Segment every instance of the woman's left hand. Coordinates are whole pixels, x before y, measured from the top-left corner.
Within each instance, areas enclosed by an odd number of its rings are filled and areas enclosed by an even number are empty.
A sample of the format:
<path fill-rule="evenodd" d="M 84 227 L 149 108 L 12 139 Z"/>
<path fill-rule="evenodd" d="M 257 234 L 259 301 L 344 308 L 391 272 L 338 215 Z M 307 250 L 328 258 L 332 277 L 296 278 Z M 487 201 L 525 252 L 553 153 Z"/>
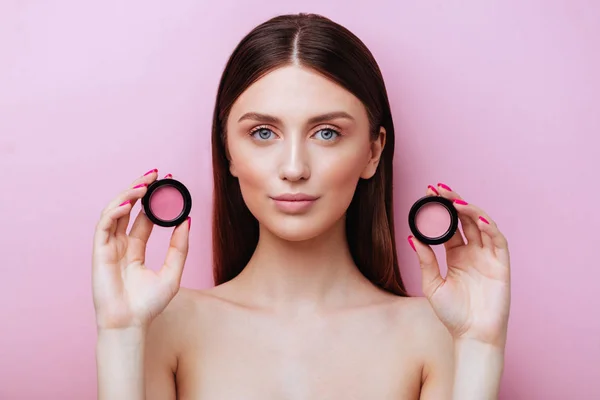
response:
<path fill-rule="evenodd" d="M 420 242 L 410 235 L 408 240 L 417 253 L 422 270 L 422 289 L 439 319 L 443 322 L 455 339 L 469 339 L 500 347 L 505 346 L 510 304 L 510 259 L 507 241 L 491 217 L 475 205 L 466 203 L 459 195 L 444 184 L 438 184 L 436 188 L 429 186 L 426 195 L 441 196 L 452 200 L 458 213 L 466 241 L 458 228 L 453 237 L 445 244 L 448 271 L 445 278 L 441 277 L 437 259 L 431 247 Z"/>

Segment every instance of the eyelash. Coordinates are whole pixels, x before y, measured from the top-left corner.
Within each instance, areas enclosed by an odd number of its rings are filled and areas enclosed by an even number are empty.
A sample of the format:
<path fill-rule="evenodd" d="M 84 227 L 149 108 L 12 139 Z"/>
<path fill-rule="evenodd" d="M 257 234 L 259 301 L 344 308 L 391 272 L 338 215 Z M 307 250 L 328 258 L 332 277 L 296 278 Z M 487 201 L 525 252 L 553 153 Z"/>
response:
<path fill-rule="evenodd" d="M 323 141 L 328 142 L 334 142 L 339 139 L 342 135 L 340 132 L 340 130 L 332 126 L 327 125 L 327 126 L 321 128 L 314 133 L 316 134 L 323 131 L 330 131 L 337 135 L 335 138 L 331 139 L 323 139 Z M 261 131 L 266 130 L 274 134 L 275 134 L 272 129 L 271 129 L 267 126 L 260 126 L 253 128 L 249 133 L 250 136 L 254 136 L 254 134 Z M 256 139 L 260 141 L 266 141 L 270 139 L 268 139 Z"/>

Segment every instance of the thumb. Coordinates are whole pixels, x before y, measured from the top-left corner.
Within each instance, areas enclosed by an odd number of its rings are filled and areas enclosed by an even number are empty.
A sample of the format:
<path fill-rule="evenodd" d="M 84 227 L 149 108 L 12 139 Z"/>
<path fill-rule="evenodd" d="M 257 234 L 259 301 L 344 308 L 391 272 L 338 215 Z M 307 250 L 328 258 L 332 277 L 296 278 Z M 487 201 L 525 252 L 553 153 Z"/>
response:
<path fill-rule="evenodd" d="M 159 273 L 164 276 L 169 284 L 174 288 L 179 288 L 186 259 L 188 254 L 189 242 L 189 231 L 191 227 L 191 217 L 188 217 L 187 220 L 175 228 L 172 234 L 170 243 L 164 263 Z"/>
<path fill-rule="evenodd" d="M 417 254 L 422 272 L 422 288 L 423 292 L 428 299 L 435 293 L 435 291 L 445 282 L 440 273 L 439 266 L 436 256 L 431 247 L 424 244 L 419 241 L 411 235 L 408 238 L 409 243 L 413 249 Z"/>

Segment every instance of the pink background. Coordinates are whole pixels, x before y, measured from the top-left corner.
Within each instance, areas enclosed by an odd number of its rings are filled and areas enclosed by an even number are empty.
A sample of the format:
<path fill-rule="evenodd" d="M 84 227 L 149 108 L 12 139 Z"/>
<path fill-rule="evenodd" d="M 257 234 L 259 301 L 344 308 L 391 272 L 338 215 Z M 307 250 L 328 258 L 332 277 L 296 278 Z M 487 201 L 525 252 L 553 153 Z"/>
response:
<path fill-rule="evenodd" d="M 94 318 L 90 292 L 90 252 L 93 228 L 103 206 L 137 176 L 156 166 L 163 175 L 170 172 L 188 184 L 194 198 L 192 244 L 183 284 L 200 288 L 210 285 L 210 204 L 211 198 L 210 119 L 219 76 L 230 52 L 249 28 L 278 13 L 310 11 L 324 14 L 352 29 L 373 50 L 386 79 L 398 133 L 396 167 L 397 229 L 402 270 L 411 292 L 419 294 L 420 272 L 414 255 L 406 242 L 408 208 L 430 183 L 445 182 L 492 215 L 510 240 L 513 268 L 513 305 L 501 399 L 600 399 L 600 317 L 597 290 L 600 280 L 598 190 L 600 114 L 600 3 L 592 1 L 405 1 L 327 2 L 305 0 L 287 5 L 281 1 L 190 1 L 2 1 L 0 8 L 0 165 L 3 175 L 0 190 L 0 399 L 95 399 Z M 156 267 L 165 254 L 168 230 L 157 228 L 150 244 L 149 257 Z"/>

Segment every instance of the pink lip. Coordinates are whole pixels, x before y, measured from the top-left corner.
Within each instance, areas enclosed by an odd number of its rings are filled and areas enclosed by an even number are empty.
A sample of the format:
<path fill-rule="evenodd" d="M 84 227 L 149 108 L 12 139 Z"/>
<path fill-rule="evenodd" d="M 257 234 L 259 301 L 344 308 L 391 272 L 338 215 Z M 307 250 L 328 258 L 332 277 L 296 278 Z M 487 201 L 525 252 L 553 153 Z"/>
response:
<path fill-rule="evenodd" d="M 303 193 L 287 193 L 278 196 L 272 197 L 273 200 L 280 201 L 313 201 L 317 199 L 317 197 L 308 195 Z"/>
<path fill-rule="evenodd" d="M 276 206 L 280 211 L 288 213 L 299 213 L 307 211 L 314 203 L 319 197 L 311 196 L 306 194 L 300 193 L 289 193 L 273 197 L 272 198 L 274 201 Z"/>

